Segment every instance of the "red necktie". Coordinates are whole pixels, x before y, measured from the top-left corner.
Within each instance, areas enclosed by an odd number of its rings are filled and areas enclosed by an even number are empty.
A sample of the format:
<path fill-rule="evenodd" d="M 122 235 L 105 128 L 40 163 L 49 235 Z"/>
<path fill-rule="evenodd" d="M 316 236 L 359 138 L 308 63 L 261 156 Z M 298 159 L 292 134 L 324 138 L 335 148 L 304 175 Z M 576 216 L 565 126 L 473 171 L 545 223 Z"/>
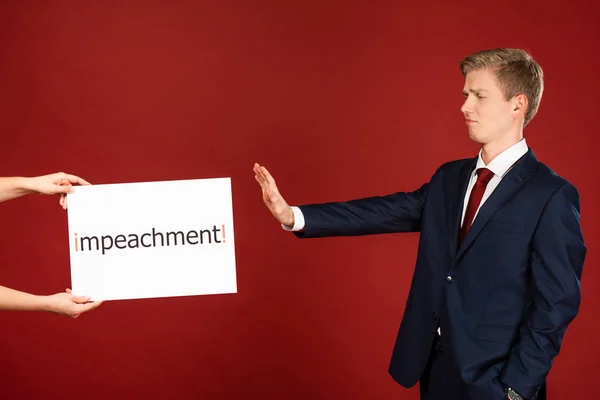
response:
<path fill-rule="evenodd" d="M 460 243 L 461 245 L 467 233 L 470 228 L 488 183 L 495 174 L 487 168 L 481 168 L 477 170 L 478 178 L 471 192 L 464 219 L 460 232 Z"/>

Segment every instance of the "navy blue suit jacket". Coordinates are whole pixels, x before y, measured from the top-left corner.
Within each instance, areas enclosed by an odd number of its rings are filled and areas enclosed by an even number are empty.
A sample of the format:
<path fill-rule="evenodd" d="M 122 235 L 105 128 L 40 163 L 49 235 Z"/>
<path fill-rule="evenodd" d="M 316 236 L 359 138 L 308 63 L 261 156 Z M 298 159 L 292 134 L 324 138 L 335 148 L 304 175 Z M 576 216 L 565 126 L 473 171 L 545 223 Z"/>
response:
<path fill-rule="evenodd" d="M 538 161 L 530 148 L 507 174 L 482 206 L 461 246 L 458 241 L 464 199 L 471 173 L 475 167 L 477 158 L 454 161 L 442 165 L 428 182 L 415 191 L 341 202 L 299 206 L 306 220 L 304 231 L 295 234 L 302 238 L 408 232 L 420 232 L 417 260 L 404 313 L 390 363 L 389 373 L 402 386 L 411 387 L 419 380 L 426 366 L 438 324 L 442 330 L 443 345 L 450 353 L 474 399 L 503 398 L 502 385 L 506 384 L 527 398 L 531 398 L 541 387 L 560 348 L 565 330 L 578 312 L 580 301 L 580 282 L 586 251 L 580 226 L 579 195 L 576 188 Z"/>

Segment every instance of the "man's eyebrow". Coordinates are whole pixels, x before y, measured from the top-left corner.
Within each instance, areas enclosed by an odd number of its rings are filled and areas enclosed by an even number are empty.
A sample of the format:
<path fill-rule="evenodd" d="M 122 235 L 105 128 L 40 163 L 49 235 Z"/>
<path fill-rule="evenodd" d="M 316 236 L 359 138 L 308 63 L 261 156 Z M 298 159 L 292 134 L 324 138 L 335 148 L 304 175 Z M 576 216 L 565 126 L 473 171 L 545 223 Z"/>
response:
<path fill-rule="evenodd" d="M 484 92 L 488 93 L 488 91 L 484 89 L 469 89 L 469 92 L 474 93 L 480 93 Z M 467 90 L 464 90 L 463 88 L 463 94 L 468 94 Z"/>

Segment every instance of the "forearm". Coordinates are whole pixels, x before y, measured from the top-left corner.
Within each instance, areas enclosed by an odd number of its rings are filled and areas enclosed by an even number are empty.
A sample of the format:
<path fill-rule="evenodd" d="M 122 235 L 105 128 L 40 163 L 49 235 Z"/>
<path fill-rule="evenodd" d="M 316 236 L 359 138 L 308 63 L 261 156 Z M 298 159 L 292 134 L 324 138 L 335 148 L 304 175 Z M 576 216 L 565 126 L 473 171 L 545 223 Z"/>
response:
<path fill-rule="evenodd" d="M 306 226 L 304 232 L 296 234 L 301 237 L 349 236 L 401 232 L 414 232 L 420 230 L 421 214 L 427 191 L 427 184 L 421 189 L 411 193 L 397 193 L 389 196 L 360 199 L 342 203 L 328 203 L 316 205 L 306 205 L 300 207 L 306 220 Z"/>
<path fill-rule="evenodd" d="M 11 311 L 50 311 L 50 307 L 47 296 L 43 296 L 35 295 L 12 289 L 0 285 L 0 310 Z"/>
<path fill-rule="evenodd" d="M 0 202 L 2 202 L 17 198 L 32 192 L 31 188 L 29 186 L 29 178 L 21 177 L 0 177 Z"/>

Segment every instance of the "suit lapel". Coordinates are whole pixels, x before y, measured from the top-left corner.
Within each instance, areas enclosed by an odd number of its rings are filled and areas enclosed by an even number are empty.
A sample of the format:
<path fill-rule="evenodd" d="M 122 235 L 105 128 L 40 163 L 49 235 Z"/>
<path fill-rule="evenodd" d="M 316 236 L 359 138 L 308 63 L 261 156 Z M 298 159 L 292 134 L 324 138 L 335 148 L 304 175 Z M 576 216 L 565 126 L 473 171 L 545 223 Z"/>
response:
<path fill-rule="evenodd" d="M 492 194 L 481 207 L 459 250 L 456 259 L 460 258 L 473 242 L 496 211 L 532 176 L 537 167 L 537 160 L 530 149 L 514 166 L 501 181 Z"/>
<path fill-rule="evenodd" d="M 458 182 L 459 185 L 458 190 L 452 190 L 456 188 L 450 188 L 450 197 L 448 213 L 449 217 L 449 236 L 448 234 L 451 259 L 454 259 L 458 250 L 458 238 L 460 225 L 464 204 L 464 199 L 472 172 L 476 165 L 478 157 L 477 157 L 469 162 L 465 162 L 459 171 L 456 179 L 452 179 L 451 182 Z"/>

